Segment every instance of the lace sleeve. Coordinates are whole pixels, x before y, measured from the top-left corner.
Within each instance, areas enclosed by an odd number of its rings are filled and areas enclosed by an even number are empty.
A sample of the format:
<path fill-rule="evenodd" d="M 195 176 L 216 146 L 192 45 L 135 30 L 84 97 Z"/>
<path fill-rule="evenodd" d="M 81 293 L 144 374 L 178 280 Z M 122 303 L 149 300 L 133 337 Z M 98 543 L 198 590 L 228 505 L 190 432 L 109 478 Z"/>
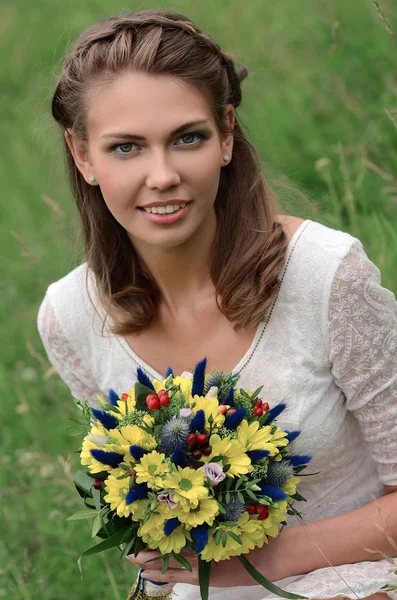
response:
<path fill-rule="evenodd" d="M 345 395 L 347 409 L 352 411 L 360 424 L 365 440 L 371 445 L 381 481 L 387 485 L 397 485 L 397 303 L 393 293 L 380 285 L 380 271 L 367 257 L 360 242 L 356 239 L 348 253 L 338 267 L 331 288 L 329 311 L 330 343 L 330 358 L 334 379 Z"/>
<path fill-rule="evenodd" d="M 95 382 L 86 369 L 81 358 L 65 335 L 47 294 L 43 300 L 38 313 L 37 321 L 37 325 L 40 336 L 50 362 L 55 368 L 62 379 L 70 389 L 72 396 L 80 400 L 86 399 L 90 402 L 91 406 L 98 407 L 98 402 L 96 398 L 98 394 L 102 395 Z"/>

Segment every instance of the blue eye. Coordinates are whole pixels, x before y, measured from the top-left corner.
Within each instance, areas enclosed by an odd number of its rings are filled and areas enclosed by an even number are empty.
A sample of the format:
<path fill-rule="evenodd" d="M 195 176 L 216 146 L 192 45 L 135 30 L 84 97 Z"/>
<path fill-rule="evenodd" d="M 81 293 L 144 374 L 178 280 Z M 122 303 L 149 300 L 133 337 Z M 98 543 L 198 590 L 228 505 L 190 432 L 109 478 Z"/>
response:
<path fill-rule="evenodd" d="M 187 133 L 187 134 L 182 135 L 180 139 L 187 138 L 192 138 L 197 137 L 201 140 L 205 138 L 205 137 L 203 134 L 199 133 Z M 192 143 L 188 143 L 186 144 L 181 144 L 184 145 L 193 145 Z"/>
<path fill-rule="evenodd" d="M 125 144 L 120 144 L 113 147 L 113 150 L 118 153 L 123 154 L 127 154 L 131 152 L 132 146 L 135 146 L 135 144 L 131 143 L 123 143 Z"/>

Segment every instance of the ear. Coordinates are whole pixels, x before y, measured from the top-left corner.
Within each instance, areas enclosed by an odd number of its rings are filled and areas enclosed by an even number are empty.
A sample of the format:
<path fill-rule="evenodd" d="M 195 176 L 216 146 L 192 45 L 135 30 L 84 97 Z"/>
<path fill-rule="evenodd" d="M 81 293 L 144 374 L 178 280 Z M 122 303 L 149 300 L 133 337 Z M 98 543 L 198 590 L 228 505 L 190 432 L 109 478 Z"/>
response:
<path fill-rule="evenodd" d="M 232 157 L 233 143 L 234 139 L 233 132 L 235 124 L 235 111 L 234 106 L 230 104 L 225 107 L 224 119 L 230 132 L 225 134 L 222 139 L 222 153 L 227 154 L 230 158 Z"/>
<path fill-rule="evenodd" d="M 87 142 L 81 138 L 78 134 L 71 129 L 67 129 L 65 132 L 65 140 L 74 159 L 76 166 L 88 184 L 92 185 L 93 184 L 90 180 L 94 175 L 94 168 L 90 161 L 88 151 Z"/>

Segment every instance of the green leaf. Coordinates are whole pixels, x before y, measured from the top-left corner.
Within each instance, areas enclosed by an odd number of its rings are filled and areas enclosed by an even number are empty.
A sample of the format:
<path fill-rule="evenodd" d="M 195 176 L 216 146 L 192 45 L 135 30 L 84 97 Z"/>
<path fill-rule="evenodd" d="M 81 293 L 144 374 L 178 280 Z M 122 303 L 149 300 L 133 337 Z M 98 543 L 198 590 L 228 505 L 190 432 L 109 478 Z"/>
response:
<path fill-rule="evenodd" d="M 224 531 L 223 530 L 222 537 L 222 544 L 223 548 L 226 548 L 227 542 L 227 533 Z"/>
<path fill-rule="evenodd" d="M 277 586 L 272 583 L 261 574 L 248 560 L 245 555 L 241 555 L 238 557 L 248 573 L 250 574 L 252 578 L 260 584 L 266 589 L 274 594 L 283 598 L 288 598 L 292 600 L 300 600 L 304 599 L 307 600 L 307 598 L 301 595 L 297 595 L 283 590 Z"/>
<path fill-rule="evenodd" d="M 90 510 L 81 510 L 71 515 L 67 518 L 68 521 L 81 520 L 94 518 L 98 514 L 96 510 L 92 509 L 88 509 Z"/>
<path fill-rule="evenodd" d="M 192 572 L 192 567 L 188 560 L 187 560 L 182 556 L 174 552 L 172 553 L 174 558 L 177 562 L 178 562 L 186 569 L 191 572 Z"/>
<path fill-rule="evenodd" d="M 95 505 L 97 511 L 100 511 L 101 509 L 101 492 L 93 487 L 92 488 L 92 495 Z"/>
<path fill-rule="evenodd" d="M 92 496 L 92 487 L 94 483 L 93 478 L 88 475 L 86 471 L 82 470 L 76 471 L 73 481 L 76 487 L 86 493 L 87 495 Z"/>
<path fill-rule="evenodd" d="M 231 500 L 231 496 L 229 491 L 227 491 L 225 496 L 225 500 L 226 504 L 230 504 Z"/>
<path fill-rule="evenodd" d="M 253 394 L 252 395 L 252 399 L 256 399 L 259 394 L 263 388 L 264 387 L 263 385 L 261 386 L 255 390 Z"/>
<path fill-rule="evenodd" d="M 137 410 L 143 410 L 147 411 L 146 399 L 149 394 L 154 394 L 153 390 L 138 382 L 134 386 L 135 393 L 136 407 Z"/>
<path fill-rule="evenodd" d="M 228 531 L 228 535 L 237 542 L 241 545 L 242 545 L 242 541 L 240 537 L 236 534 L 234 532 Z"/>
<path fill-rule="evenodd" d="M 165 574 L 167 570 L 169 565 L 169 561 L 170 555 L 168 554 L 163 557 L 163 564 L 161 569 L 161 573 L 164 574 Z"/>
<path fill-rule="evenodd" d="M 224 456 L 218 455 L 220 456 L 216 456 L 211 459 L 211 462 L 216 462 L 223 461 Z"/>
<path fill-rule="evenodd" d="M 231 477 L 227 479 L 226 484 L 226 490 L 230 490 L 232 486 L 233 482 L 233 477 L 232 479 Z"/>
<path fill-rule="evenodd" d="M 129 555 L 133 545 L 135 544 L 135 539 L 136 535 L 134 531 L 134 534 L 131 540 L 127 543 L 122 552 L 120 557 L 121 559 L 127 557 L 125 556 Z"/>
<path fill-rule="evenodd" d="M 198 556 L 198 565 L 199 581 L 201 600 L 208 600 L 209 596 L 209 590 L 210 574 L 211 562 L 204 561 Z"/>
<path fill-rule="evenodd" d="M 95 537 L 97 533 L 98 533 L 102 526 L 102 523 L 101 514 L 99 511 L 96 516 L 92 525 L 92 537 Z"/>
<path fill-rule="evenodd" d="M 129 526 L 124 527 L 102 542 L 86 550 L 81 556 L 79 560 L 84 556 L 87 556 L 99 553 L 105 550 L 118 546 L 121 542 Z"/>
<path fill-rule="evenodd" d="M 218 529 L 215 535 L 215 544 L 218 545 L 219 545 L 221 539 L 222 533 L 222 529 Z"/>
<path fill-rule="evenodd" d="M 257 497 L 251 490 L 247 488 L 246 491 L 247 495 L 252 499 L 257 502 L 258 502 L 258 498 Z"/>
<path fill-rule="evenodd" d="M 298 493 L 297 491 L 296 493 L 290 497 L 297 501 L 302 501 L 307 502 L 306 498 L 305 498 Z"/>
<path fill-rule="evenodd" d="M 235 488 L 237 491 L 238 489 L 244 481 L 244 477 L 240 477 L 237 482 Z"/>
<path fill-rule="evenodd" d="M 243 505 L 245 502 L 244 497 L 242 493 L 239 490 L 237 493 L 237 497 L 240 503 L 241 502 Z"/>

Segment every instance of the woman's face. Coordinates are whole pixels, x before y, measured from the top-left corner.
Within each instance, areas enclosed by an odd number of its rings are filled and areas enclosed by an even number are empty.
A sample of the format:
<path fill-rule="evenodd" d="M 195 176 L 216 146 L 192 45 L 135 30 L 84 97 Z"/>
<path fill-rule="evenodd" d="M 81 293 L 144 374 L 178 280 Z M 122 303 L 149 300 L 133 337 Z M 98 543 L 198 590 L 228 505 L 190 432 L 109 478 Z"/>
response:
<path fill-rule="evenodd" d="M 218 189 L 221 167 L 226 165 L 222 155 L 232 156 L 233 136 L 219 137 L 207 98 L 190 84 L 168 76 L 155 76 L 139 73 L 126 73 L 103 85 L 94 85 L 88 91 L 86 101 L 88 142 L 81 142 L 74 134 L 68 141 L 77 165 L 88 183 L 91 175 L 95 177 L 95 185 L 99 185 L 105 202 L 114 217 L 128 233 L 131 241 L 139 247 L 146 244 L 164 248 L 173 248 L 184 243 L 213 223 L 215 219 L 214 203 Z M 234 109 L 230 104 L 224 114 L 234 128 Z"/>

